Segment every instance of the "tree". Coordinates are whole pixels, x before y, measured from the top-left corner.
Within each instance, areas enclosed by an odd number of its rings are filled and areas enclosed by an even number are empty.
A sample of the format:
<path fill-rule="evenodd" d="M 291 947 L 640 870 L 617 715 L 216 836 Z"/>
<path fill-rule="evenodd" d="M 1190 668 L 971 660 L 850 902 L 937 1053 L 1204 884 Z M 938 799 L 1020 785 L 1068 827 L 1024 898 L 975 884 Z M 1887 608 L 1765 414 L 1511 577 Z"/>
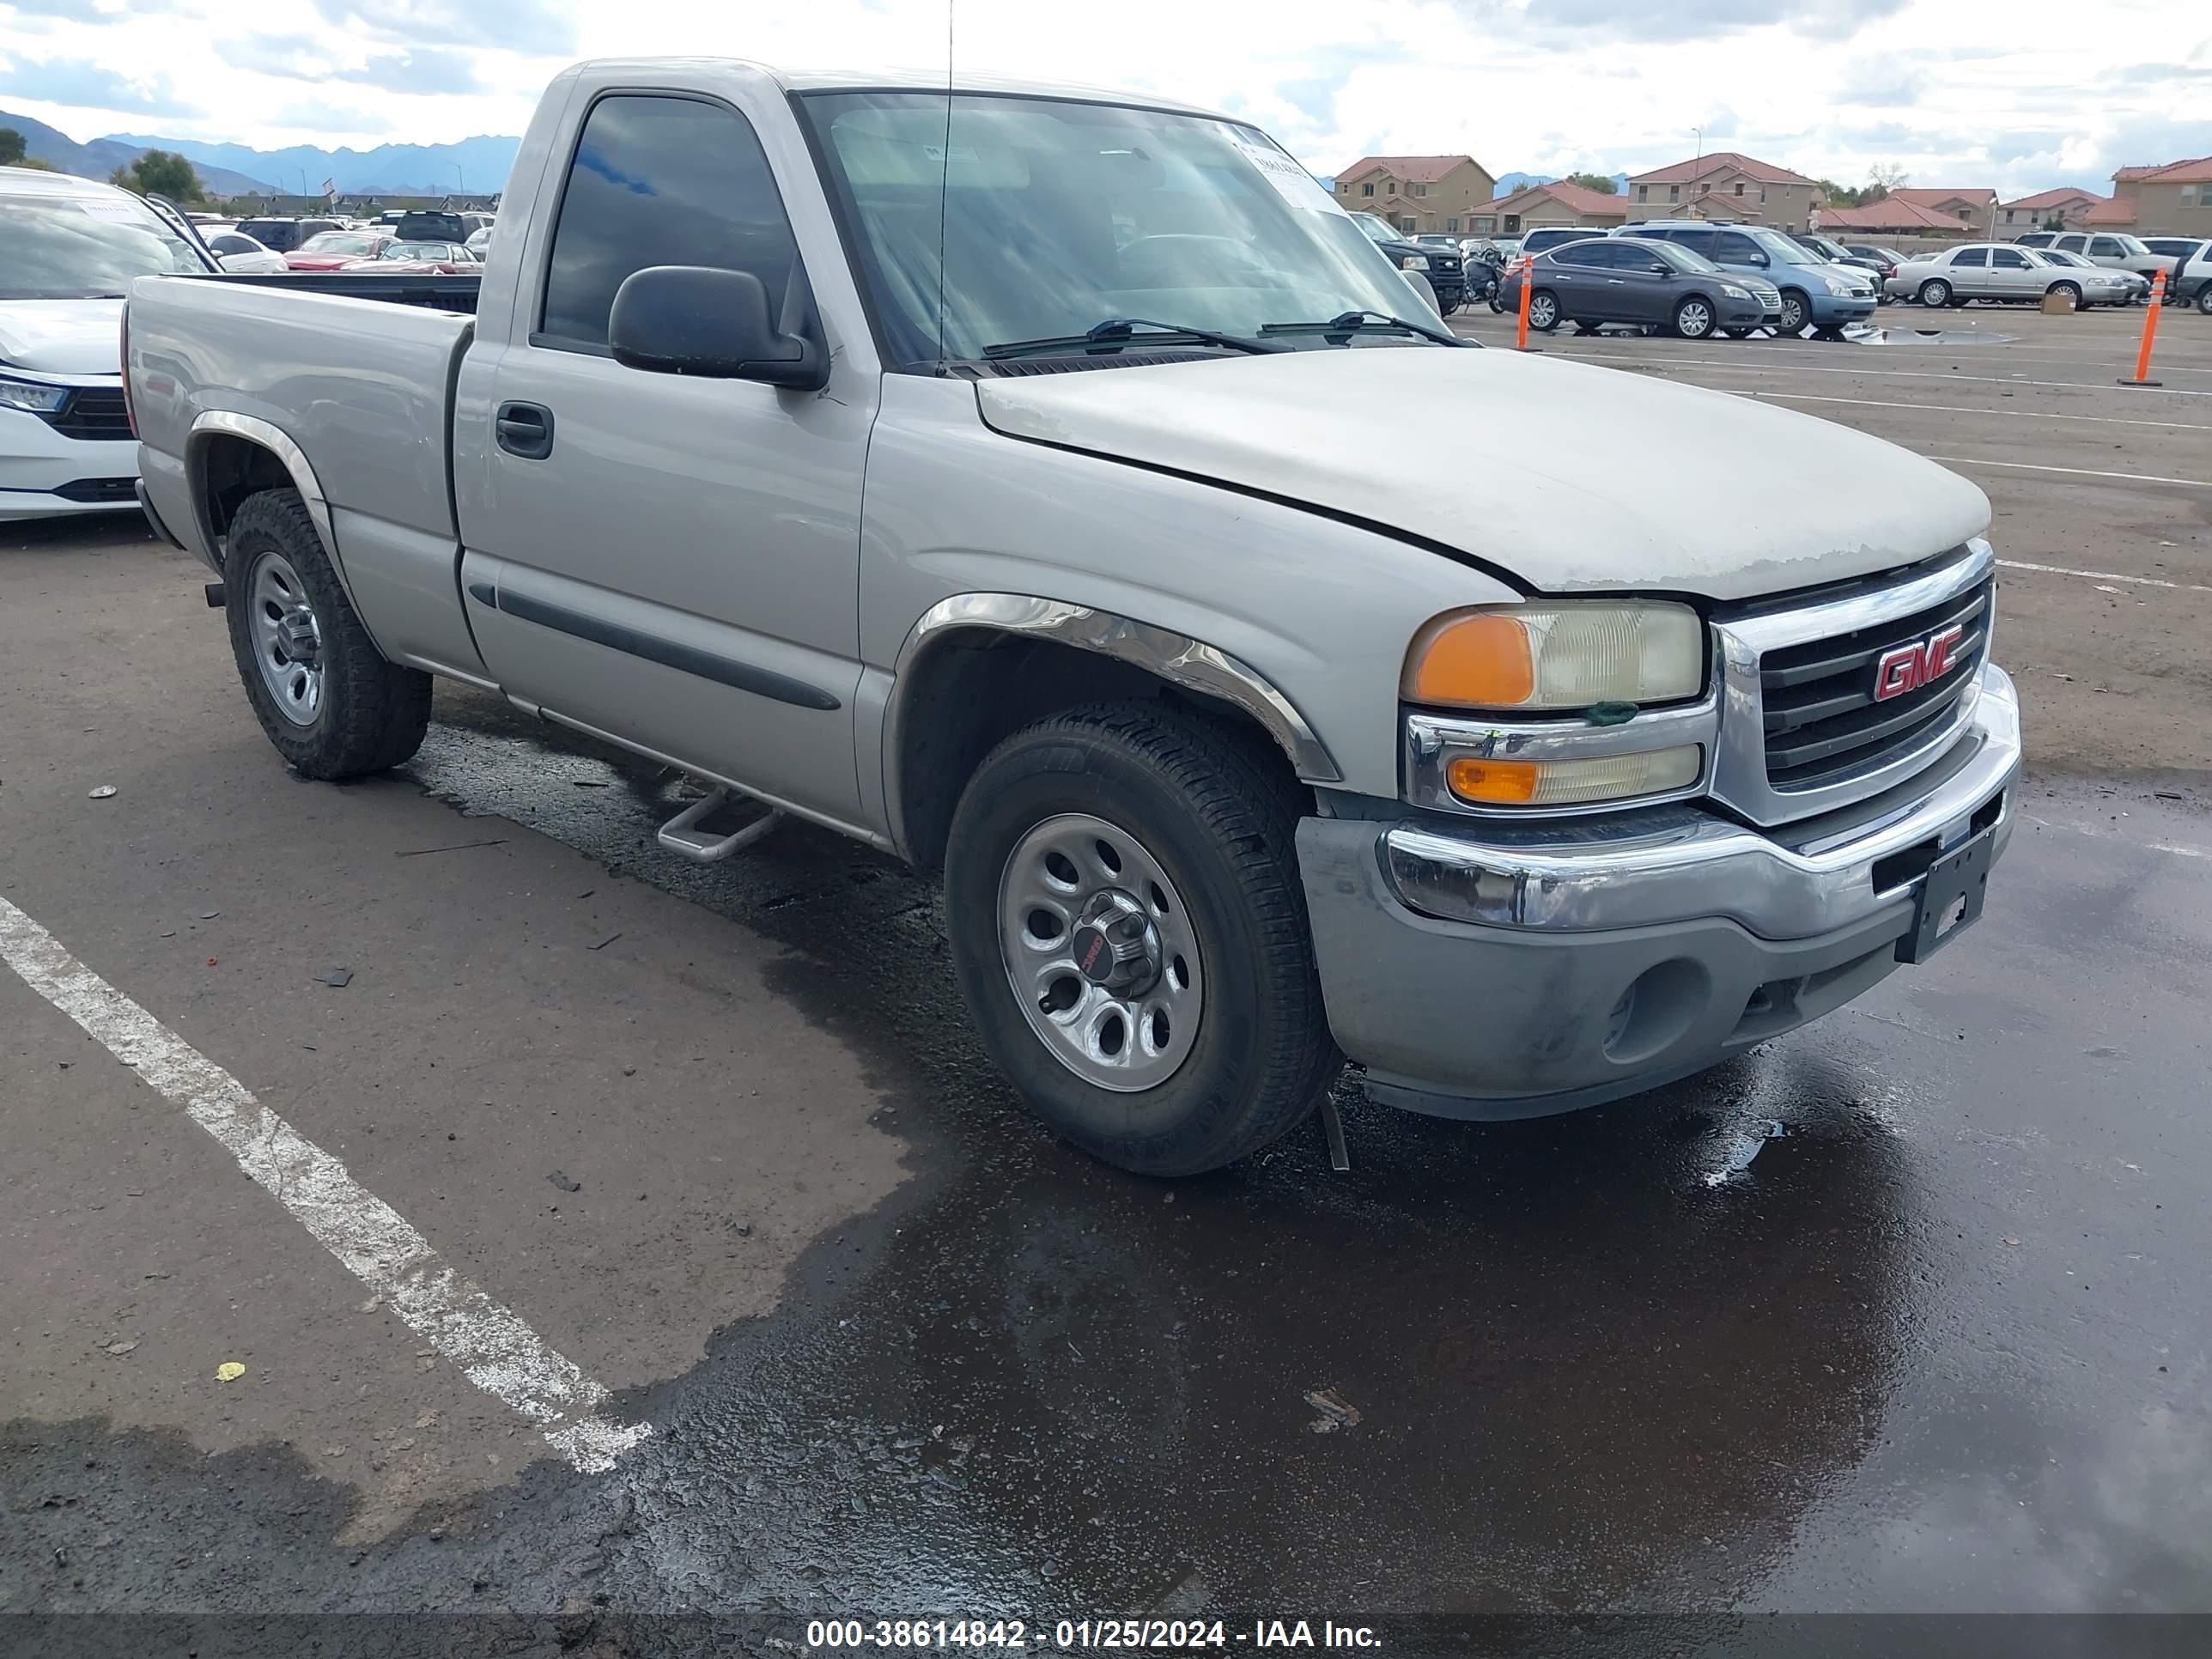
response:
<path fill-rule="evenodd" d="M 1843 186 L 1830 179 L 1823 179 L 1816 181 L 1821 198 L 1827 206 L 1840 208 L 1862 206 L 1879 198 L 1880 192 L 1871 186 L 1863 189 Z"/>
<path fill-rule="evenodd" d="M 191 163 L 179 154 L 149 149 L 134 160 L 127 167 L 118 167 L 111 177 L 112 183 L 142 195 L 162 195 L 178 202 L 195 203 L 204 199 L 204 191 Z"/>
<path fill-rule="evenodd" d="M 1868 186 L 1863 196 L 1863 202 L 1871 203 L 1884 199 L 1895 190 L 1905 186 L 1911 175 L 1906 169 L 1894 163 L 1877 163 L 1869 168 Z"/>
<path fill-rule="evenodd" d="M 17 166 L 22 164 L 27 154 L 27 142 L 21 131 L 11 127 L 0 127 L 0 166 Z"/>
<path fill-rule="evenodd" d="M 16 165 L 27 169 L 59 173 L 64 170 L 57 164 L 43 158 L 27 157 Z"/>
<path fill-rule="evenodd" d="M 1582 187 L 1599 194 L 1612 195 L 1618 193 L 1614 179 L 1609 176 L 1584 172 L 1571 173 L 1562 181 Z"/>

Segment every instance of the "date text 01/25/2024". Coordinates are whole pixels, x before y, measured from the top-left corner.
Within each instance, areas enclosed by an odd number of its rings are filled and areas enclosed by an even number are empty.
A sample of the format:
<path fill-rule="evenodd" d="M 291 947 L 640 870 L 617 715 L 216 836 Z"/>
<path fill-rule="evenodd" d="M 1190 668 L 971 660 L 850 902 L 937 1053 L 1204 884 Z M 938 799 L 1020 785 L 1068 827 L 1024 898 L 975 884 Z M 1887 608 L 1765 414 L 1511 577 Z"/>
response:
<path fill-rule="evenodd" d="M 1376 1650 L 1382 1644 L 1369 1626 L 1301 1620 L 1255 1620 L 1249 1631 L 1229 1629 L 1223 1620 L 1115 1618 L 1052 1620 L 1051 1624 L 1010 1620 L 837 1620 L 809 1621 L 805 1634 L 805 1651 L 817 1653 L 857 1649 L 945 1650 L 978 1649 L 1067 1650 L 1188 1650 L 1226 1648 Z"/>

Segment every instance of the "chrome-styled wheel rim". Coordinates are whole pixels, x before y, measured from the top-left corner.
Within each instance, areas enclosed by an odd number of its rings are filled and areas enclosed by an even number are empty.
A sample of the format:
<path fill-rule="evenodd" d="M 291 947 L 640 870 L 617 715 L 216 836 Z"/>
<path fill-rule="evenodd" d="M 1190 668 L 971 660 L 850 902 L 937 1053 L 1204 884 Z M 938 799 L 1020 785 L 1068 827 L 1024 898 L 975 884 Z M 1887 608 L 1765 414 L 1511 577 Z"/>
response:
<path fill-rule="evenodd" d="M 258 556 L 248 580 L 249 623 L 260 676 L 280 711 L 290 723 L 305 727 L 314 724 L 322 705 L 324 684 L 323 643 L 318 618 L 297 571 L 281 554 L 267 551 Z"/>
<path fill-rule="evenodd" d="M 1678 325 L 1681 332 L 1692 337 L 1701 337 L 1710 329 L 1711 319 L 1710 312 L 1701 304 L 1692 302 L 1683 306 L 1678 319 Z"/>
<path fill-rule="evenodd" d="M 1547 297 L 1537 297 L 1531 300 L 1530 319 L 1532 325 L 1540 327 L 1545 326 L 1554 318 L 1556 303 Z"/>
<path fill-rule="evenodd" d="M 1805 309 L 1801 303 L 1785 297 L 1783 302 L 1783 312 L 1780 325 L 1784 333 L 1795 333 L 1802 328 L 1806 322 Z"/>
<path fill-rule="evenodd" d="M 998 916 L 1002 958 L 1011 989 L 1035 1034 L 1055 1059 L 1084 1080 L 1116 1092 L 1139 1092 L 1168 1081 L 1189 1056 L 1205 1009 L 1203 964 L 1195 932 L 1181 896 L 1159 860 L 1127 830 L 1089 814 L 1064 814 L 1040 822 L 1017 842 L 1001 872 Z"/>

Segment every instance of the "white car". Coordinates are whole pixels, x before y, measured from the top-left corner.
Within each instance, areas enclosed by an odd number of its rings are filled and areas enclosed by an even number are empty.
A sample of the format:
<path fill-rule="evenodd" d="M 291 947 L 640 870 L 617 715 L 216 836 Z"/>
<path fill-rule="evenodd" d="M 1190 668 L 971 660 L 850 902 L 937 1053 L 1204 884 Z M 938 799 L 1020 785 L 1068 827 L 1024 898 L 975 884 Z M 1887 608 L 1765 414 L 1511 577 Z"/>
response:
<path fill-rule="evenodd" d="M 208 272 L 207 257 L 140 198 L 108 185 L 38 170 L 0 167 L 0 522 L 137 507 L 138 448 L 130 431 L 120 377 L 119 332 L 125 291 L 140 275 Z"/>
<path fill-rule="evenodd" d="M 225 271 L 267 274 L 284 272 L 289 269 L 284 257 L 231 226 L 205 225 L 198 227 L 203 239 Z"/>
<path fill-rule="evenodd" d="M 1972 299 L 2026 302 L 2039 301 L 2046 293 L 2070 292 L 2078 308 L 2125 303 L 2130 287 L 2123 273 L 2098 268 L 2063 265 L 2045 259 L 2038 250 L 2009 244 L 1969 243 L 1905 262 L 1887 280 L 1889 295 L 1932 307 L 1961 305 Z"/>

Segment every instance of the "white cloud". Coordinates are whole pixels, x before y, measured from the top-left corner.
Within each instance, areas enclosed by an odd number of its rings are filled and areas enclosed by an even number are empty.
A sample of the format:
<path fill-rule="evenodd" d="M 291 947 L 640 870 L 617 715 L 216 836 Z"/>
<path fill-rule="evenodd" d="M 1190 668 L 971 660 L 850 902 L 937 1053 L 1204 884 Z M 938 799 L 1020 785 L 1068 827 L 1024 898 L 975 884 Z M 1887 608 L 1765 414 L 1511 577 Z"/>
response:
<path fill-rule="evenodd" d="M 2114 165 L 2212 152 L 2212 123 L 2183 117 L 2212 106 L 2212 15 L 2153 0 L 2110 0 L 2087 29 L 2078 7 L 2042 0 L 1116 0 L 1109 15 L 1029 0 L 957 0 L 957 57 L 967 66 L 1139 88 L 1236 111 L 1264 125 L 1322 173 L 1369 151 L 1469 151 L 1494 172 L 1639 171 L 1689 155 L 1699 139 L 1850 183 L 1884 161 L 1936 183 L 1988 185 L 2009 196 L 2063 182 L 2103 188 Z M 1 105 L 51 120 L 82 140 L 122 129 L 273 147 L 301 130 L 275 118 L 334 103 L 386 121 L 392 137 L 436 143 L 477 133 L 520 133 L 544 82 L 576 55 L 720 52 L 799 65 L 942 65 L 945 0 L 811 0 L 804 7 L 735 8 L 720 0 L 0 0 Z M 125 92 L 102 101 L 92 79 L 40 79 L 40 62 L 101 67 Z"/>

